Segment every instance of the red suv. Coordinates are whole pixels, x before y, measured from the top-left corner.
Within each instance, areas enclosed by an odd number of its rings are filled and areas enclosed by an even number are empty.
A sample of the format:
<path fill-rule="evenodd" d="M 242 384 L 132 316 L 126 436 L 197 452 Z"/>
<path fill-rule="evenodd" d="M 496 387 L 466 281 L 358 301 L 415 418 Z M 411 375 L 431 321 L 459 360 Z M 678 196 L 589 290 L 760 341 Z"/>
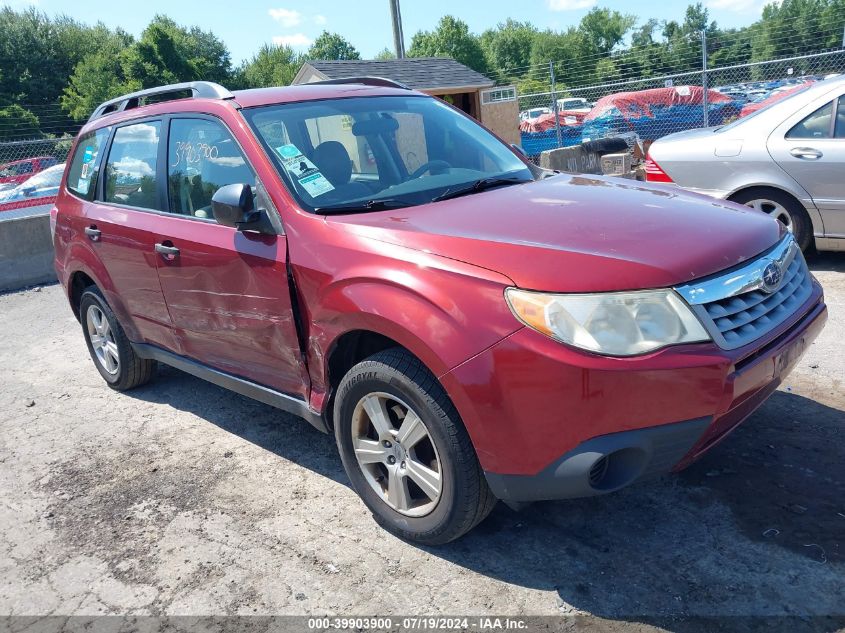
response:
<path fill-rule="evenodd" d="M 498 498 L 513 506 L 537 500 L 571 498 L 612 492 L 648 476 L 683 468 L 728 434 L 773 392 L 826 322 L 823 294 L 790 234 L 776 221 L 752 209 L 679 191 L 620 179 L 566 175 L 540 170 L 473 120 L 441 101 L 385 80 L 355 78 L 307 85 L 235 92 L 201 81 L 123 96 L 99 106 L 77 139 L 54 210 L 56 267 L 97 369 L 112 389 L 125 390 L 147 383 L 159 361 L 297 415 L 334 436 L 353 487 L 383 526 L 404 538 L 435 545 L 456 538 L 484 519 Z"/>

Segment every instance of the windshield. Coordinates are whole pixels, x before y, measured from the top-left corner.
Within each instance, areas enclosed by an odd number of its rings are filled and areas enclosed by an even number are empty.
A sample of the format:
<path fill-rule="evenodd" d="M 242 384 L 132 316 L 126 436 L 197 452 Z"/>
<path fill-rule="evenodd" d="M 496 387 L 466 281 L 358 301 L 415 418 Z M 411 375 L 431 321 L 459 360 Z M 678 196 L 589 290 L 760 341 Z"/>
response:
<path fill-rule="evenodd" d="M 244 115 L 273 159 L 278 171 L 302 207 L 315 213 L 356 212 L 417 205 L 455 196 L 456 191 L 466 195 L 494 186 L 504 186 L 533 179 L 532 173 L 512 151 L 485 129 L 437 99 L 423 96 L 391 96 L 346 98 L 259 107 L 245 110 Z"/>

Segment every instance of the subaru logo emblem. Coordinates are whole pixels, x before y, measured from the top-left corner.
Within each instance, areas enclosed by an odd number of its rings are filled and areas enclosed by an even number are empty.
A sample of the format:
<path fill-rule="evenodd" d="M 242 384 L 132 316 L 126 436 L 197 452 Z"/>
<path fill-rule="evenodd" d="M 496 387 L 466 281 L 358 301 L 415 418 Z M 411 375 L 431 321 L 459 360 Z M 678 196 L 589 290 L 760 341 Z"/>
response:
<path fill-rule="evenodd" d="M 770 262 L 764 267 L 762 275 L 762 288 L 765 292 L 770 293 L 774 292 L 778 287 L 782 278 L 782 273 L 778 264 L 774 262 Z"/>

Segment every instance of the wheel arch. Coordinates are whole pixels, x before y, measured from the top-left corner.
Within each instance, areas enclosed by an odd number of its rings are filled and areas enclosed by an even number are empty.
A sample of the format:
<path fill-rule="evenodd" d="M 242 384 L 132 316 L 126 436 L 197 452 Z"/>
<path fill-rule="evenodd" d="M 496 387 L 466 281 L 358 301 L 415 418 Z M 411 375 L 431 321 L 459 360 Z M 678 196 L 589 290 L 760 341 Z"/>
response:
<path fill-rule="evenodd" d="M 746 184 L 730 192 L 725 198 L 730 201 L 736 202 L 736 198 L 751 191 L 772 191 L 787 196 L 791 199 L 800 207 L 804 209 L 811 222 L 812 234 L 821 236 L 824 235 L 824 229 L 823 220 L 815 205 L 811 204 L 808 206 L 796 192 L 786 187 L 775 184 L 767 183 L 756 183 L 752 184 Z"/>

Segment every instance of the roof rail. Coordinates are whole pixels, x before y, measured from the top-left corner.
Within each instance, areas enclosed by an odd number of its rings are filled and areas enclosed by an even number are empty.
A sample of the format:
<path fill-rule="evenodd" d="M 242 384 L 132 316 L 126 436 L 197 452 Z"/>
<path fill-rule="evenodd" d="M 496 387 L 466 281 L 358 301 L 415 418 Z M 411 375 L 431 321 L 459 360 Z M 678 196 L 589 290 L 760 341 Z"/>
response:
<path fill-rule="evenodd" d="M 321 85 L 346 84 L 359 84 L 373 86 L 389 87 L 407 90 L 411 90 L 411 88 L 404 84 L 387 78 L 368 76 L 356 76 L 354 77 L 348 77 L 333 79 L 322 80 L 314 82 L 308 82 L 312 85 L 317 84 Z"/>
<path fill-rule="evenodd" d="M 194 81 L 161 86 L 130 93 L 102 103 L 96 108 L 89 118 L 89 122 L 109 114 L 139 107 L 143 99 L 148 97 L 188 91 L 192 92 L 192 98 L 231 99 L 235 96 L 227 89 L 216 83 L 205 81 Z"/>

